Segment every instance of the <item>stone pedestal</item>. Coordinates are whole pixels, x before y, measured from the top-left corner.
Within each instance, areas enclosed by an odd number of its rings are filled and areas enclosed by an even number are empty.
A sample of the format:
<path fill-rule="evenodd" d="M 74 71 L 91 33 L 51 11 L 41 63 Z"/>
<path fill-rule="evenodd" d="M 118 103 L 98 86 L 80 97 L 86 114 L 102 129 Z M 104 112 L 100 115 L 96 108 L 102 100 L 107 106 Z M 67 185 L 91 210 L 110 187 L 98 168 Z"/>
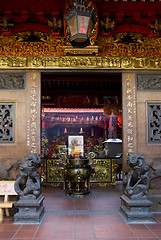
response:
<path fill-rule="evenodd" d="M 43 203 L 44 197 L 41 193 L 37 198 L 32 195 L 31 197 L 29 196 L 25 196 L 20 198 L 14 205 L 15 207 L 19 209 L 19 210 L 14 216 L 14 223 L 17 224 L 39 224 L 44 214 L 44 210 Z"/>
<path fill-rule="evenodd" d="M 129 223 L 154 223 L 153 216 L 152 211 L 151 213 L 150 209 L 153 203 L 145 197 L 146 198 L 138 199 L 132 199 L 127 196 L 124 193 L 121 197 L 121 205 L 120 209 L 121 213 L 123 216 L 128 222 Z"/>

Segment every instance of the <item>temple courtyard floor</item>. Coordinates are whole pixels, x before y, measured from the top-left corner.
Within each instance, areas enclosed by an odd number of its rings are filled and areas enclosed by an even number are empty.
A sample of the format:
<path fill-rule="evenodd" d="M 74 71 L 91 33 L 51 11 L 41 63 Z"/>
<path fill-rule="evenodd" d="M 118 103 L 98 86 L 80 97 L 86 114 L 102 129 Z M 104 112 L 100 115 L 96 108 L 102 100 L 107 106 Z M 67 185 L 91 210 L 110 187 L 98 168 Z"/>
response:
<path fill-rule="evenodd" d="M 149 224 L 128 224 L 123 218 L 120 213 L 120 196 L 122 192 L 121 187 L 121 182 L 118 186 L 96 187 L 91 187 L 91 195 L 85 198 L 73 198 L 66 196 L 62 188 L 53 188 L 43 187 L 43 193 L 45 197 L 44 204 L 45 210 L 45 214 L 40 224 L 30 225 L 22 225 L 14 224 L 14 217 L 5 217 L 4 222 L 0 224 L 0 240 L 26 240 L 82 240 L 80 239 L 89 240 L 152 240 L 161 239 L 161 214 L 157 213 L 154 213 L 154 219 L 155 223 Z"/>

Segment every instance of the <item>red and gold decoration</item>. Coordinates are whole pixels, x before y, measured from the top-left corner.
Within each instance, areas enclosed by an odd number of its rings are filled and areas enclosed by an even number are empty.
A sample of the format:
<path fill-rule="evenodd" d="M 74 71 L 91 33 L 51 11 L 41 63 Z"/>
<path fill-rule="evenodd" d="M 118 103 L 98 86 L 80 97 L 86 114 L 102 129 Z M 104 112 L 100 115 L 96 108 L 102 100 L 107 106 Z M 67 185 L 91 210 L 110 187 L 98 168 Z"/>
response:
<path fill-rule="evenodd" d="M 152 21 L 151 24 L 151 29 L 154 34 L 158 33 L 158 31 L 161 31 L 161 21 L 155 20 L 156 21 Z"/>
<path fill-rule="evenodd" d="M 51 18 L 48 18 L 48 26 L 51 30 L 52 34 L 59 33 L 60 33 L 60 32 L 62 29 L 62 20 L 60 18 L 58 19 L 55 17 Z"/>
<path fill-rule="evenodd" d="M 4 19 L 0 20 L 0 27 L 2 27 L 2 31 L 3 35 L 11 35 L 10 29 L 13 28 L 14 24 L 14 23 L 10 21 L 6 18 L 2 18 Z"/>
<path fill-rule="evenodd" d="M 102 33 L 108 33 L 112 31 L 113 29 L 114 31 L 114 23 L 115 25 L 114 19 L 112 19 L 108 17 L 106 17 L 106 18 L 100 21 L 101 29 L 102 29 Z"/>

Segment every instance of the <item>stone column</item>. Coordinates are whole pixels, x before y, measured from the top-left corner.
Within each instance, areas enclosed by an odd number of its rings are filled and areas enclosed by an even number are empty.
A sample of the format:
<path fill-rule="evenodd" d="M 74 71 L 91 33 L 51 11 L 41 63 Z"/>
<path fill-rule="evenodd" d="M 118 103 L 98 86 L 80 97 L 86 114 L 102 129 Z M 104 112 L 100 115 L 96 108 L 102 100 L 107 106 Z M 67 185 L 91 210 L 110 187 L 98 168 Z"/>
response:
<path fill-rule="evenodd" d="M 27 117 L 26 121 L 27 125 L 27 137 L 26 141 L 27 149 L 26 154 L 33 153 L 39 153 L 40 155 L 41 147 L 41 138 L 40 140 L 41 132 L 41 106 L 41 73 L 38 71 L 34 71 L 29 71 L 27 74 L 27 88 L 28 96 L 27 113 Z"/>

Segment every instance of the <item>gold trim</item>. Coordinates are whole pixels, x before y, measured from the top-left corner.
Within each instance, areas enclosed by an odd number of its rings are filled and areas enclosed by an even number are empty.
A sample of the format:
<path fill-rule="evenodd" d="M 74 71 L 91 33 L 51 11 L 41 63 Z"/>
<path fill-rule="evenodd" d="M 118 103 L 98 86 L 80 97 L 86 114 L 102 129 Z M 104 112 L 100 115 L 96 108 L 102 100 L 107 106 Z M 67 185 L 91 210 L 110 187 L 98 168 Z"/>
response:
<path fill-rule="evenodd" d="M 69 55 L 67 54 L 74 55 L 98 55 L 98 46 L 88 46 L 84 48 L 75 48 L 71 46 L 62 46 L 62 48 L 64 52 L 65 55 Z"/>
<path fill-rule="evenodd" d="M 32 69 L 30 68 L 39 69 L 47 69 L 70 68 L 81 68 L 88 69 L 92 68 L 103 69 L 161 69 L 161 63 L 160 58 L 156 57 L 114 57 L 84 56 L 61 56 L 59 57 L 51 56 L 0 56 L 0 69 L 9 69 L 7 68 L 14 69 L 20 68 L 23 69 Z"/>

